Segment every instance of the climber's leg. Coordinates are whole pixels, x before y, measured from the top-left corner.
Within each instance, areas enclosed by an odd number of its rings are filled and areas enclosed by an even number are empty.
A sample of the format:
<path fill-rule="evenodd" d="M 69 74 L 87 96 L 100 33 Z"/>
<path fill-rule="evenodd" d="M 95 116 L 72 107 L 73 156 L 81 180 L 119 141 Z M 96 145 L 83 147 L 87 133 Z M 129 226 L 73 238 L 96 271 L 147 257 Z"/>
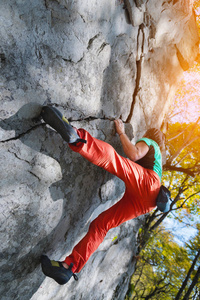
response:
<path fill-rule="evenodd" d="M 154 181 L 154 189 L 152 190 L 144 186 L 141 187 L 141 192 L 146 190 L 145 194 L 148 193 L 148 198 L 147 202 L 143 203 L 143 196 L 139 195 L 134 192 L 134 188 L 133 187 L 130 193 L 127 189 L 121 200 L 107 210 L 102 213 L 90 224 L 88 232 L 85 236 L 74 248 L 71 254 L 67 258 L 66 256 L 65 262 L 69 265 L 73 262 L 72 272 L 79 272 L 83 267 L 89 258 L 94 252 L 102 242 L 107 233 L 110 229 L 118 226 L 124 222 L 128 220 L 132 219 L 151 210 L 156 207 L 156 198 L 158 194 L 159 190 L 160 182 L 159 177 L 156 177 Z"/>
<path fill-rule="evenodd" d="M 91 136 L 90 133 L 83 129 L 79 129 L 77 132 L 81 139 L 87 140 L 87 144 L 79 143 L 77 145 L 69 144 L 70 148 L 74 151 L 80 154 L 89 161 L 94 164 L 106 170 L 112 174 L 115 175 L 121 179 L 126 183 L 126 181 L 132 180 L 135 171 L 137 177 L 139 176 L 138 172 L 143 168 L 129 159 L 123 157 L 119 155 L 111 145 L 103 141 L 97 139 Z"/>
<path fill-rule="evenodd" d="M 130 160 L 120 156 L 114 149 L 111 145 L 100 140 L 93 138 L 88 132 L 83 129 L 78 130 L 72 127 L 69 123 L 67 119 L 65 119 L 61 112 L 55 108 L 51 106 L 44 106 L 42 109 L 41 115 L 45 122 L 53 128 L 62 136 L 64 140 L 68 142 L 72 150 L 79 153 L 88 160 L 94 164 L 101 167 L 125 181 L 132 172 L 134 162 L 130 161 Z"/>
<path fill-rule="evenodd" d="M 85 236 L 74 248 L 71 254 L 67 258 L 66 256 L 65 262 L 69 265 L 73 262 L 72 272 L 79 272 L 83 267 L 91 255 L 98 247 L 102 242 L 108 230 L 119 225 L 129 219 L 136 217 L 134 211 L 134 207 L 131 203 L 127 194 L 125 194 L 122 199 L 113 206 L 99 215 L 96 219 L 91 222 L 88 232 Z"/>

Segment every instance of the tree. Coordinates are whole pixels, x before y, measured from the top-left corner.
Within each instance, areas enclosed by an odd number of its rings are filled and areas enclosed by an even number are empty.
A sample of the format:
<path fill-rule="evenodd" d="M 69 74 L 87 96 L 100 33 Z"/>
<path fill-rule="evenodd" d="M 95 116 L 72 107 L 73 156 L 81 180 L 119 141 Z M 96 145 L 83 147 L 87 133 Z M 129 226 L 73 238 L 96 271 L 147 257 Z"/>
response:
<path fill-rule="evenodd" d="M 188 300 L 191 293 L 193 289 L 198 282 L 198 280 L 200 276 L 200 266 L 199 266 L 194 278 L 188 290 L 183 299 L 184 300 Z M 200 296 L 200 294 L 198 291 L 198 296 Z M 199 300 L 199 297 L 198 298 Z"/>
<path fill-rule="evenodd" d="M 194 268 L 200 256 L 200 247 L 199 250 L 196 255 L 190 268 L 185 279 L 182 284 L 181 287 L 178 292 L 176 296 L 175 300 L 179 300 L 183 292 L 186 287 L 191 275 L 194 270 Z M 187 299 L 191 293 L 194 286 L 198 281 L 198 279 L 200 275 L 200 266 L 199 266 L 194 278 L 184 298 Z"/>
<path fill-rule="evenodd" d="M 167 144 L 167 160 L 164 166 L 165 173 L 163 178 L 166 183 L 171 190 L 172 194 L 173 201 L 172 208 L 176 203 L 175 209 L 184 208 L 186 214 L 196 214 L 196 215 L 200 213 L 200 206 L 199 202 L 200 198 L 200 153 L 199 149 L 200 139 L 200 118 L 198 118 L 196 122 L 188 124 L 182 123 L 173 123 L 169 125 L 167 136 L 168 143 Z M 184 215 L 181 211 L 178 215 Z"/>
<path fill-rule="evenodd" d="M 200 174 L 200 154 L 198 150 L 198 146 L 200 141 L 200 125 L 199 127 L 200 120 L 200 116 L 195 123 L 185 124 L 187 123 L 178 123 L 178 122 L 170 124 L 169 127 L 167 136 L 168 136 L 167 142 L 168 158 L 166 163 L 164 166 L 164 170 L 181 172 L 193 177 L 197 174 Z"/>
<path fill-rule="evenodd" d="M 165 166 L 165 170 L 163 178 L 164 183 L 171 189 L 172 199 L 171 207 L 169 212 L 164 214 L 156 210 L 147 216 L 144 226 L 139 233 L 139 248 L 140 256 L 144 251 L 145 257 L 153 253 L 155 259 L 158 256 L 154 254 L 159 250 L 151 239 L 156 241 L 159 236 L 159 232 L 162 228 L 162 222 L 173 213 L 173 217 L 184 223 L 185 214 L 190 217 L 199 215 L 200 211 L 199 201 L 200 199 L 200 174 L 196 171 L 195 167 L 199 165 L 200 160 L 199 143 L 199 137 L 197 138 L 199 131 L 199 120 L 192 124 L 183 124 L 177 123 L 169 125 L 167 136 L 168 143 L 167 146 L 167 160 Z M 156 264 L 151 264 L 156 271 L 156 275 L 152 270 L 143 263 L 137 269 L 139 273 L 136 283 L 132 284 L 130 290 L 135 293 L 134 299 L 156 299 L 159 293 L 159 299 L 174 299 L 183 293 L 183 291 L 187 290 L 184 297 L 189 297 L 191 293 L 194 294 L 193 289 L 197 285 L 199 276 L 199 268 L 196 272 L 194 268 L 199 259 L 198 250 L 200 247 L 199 238 L 185 246 L 188 257 L 184 262 L 185 269 L 177 272 L 171 270 L 170 266 L 175 264 L 174 262 L 166 263 L 166 261 L 157 260 Z M 168 253 L 169 258 L 177 253 L 176 246 L 172 246 L 172 241 L 170 241 L 169 234 L 165 232 L 165 239 L 162 235 L 162 239 L 169 246 L 165 246 L 160 242 L 162 253 Z M 147 269 L 150 285 L 149 289 L 144 275 Z M 178 169 L 172 171 L 168 166 L 173 166 Z M 184 250 L 180 247 L 179 251 L 183 257 Z M 169 278 L 173 278 L 174 283 L 169 281 Z M 158 270 L 161 265 L 163 273 Z M 147 257 L 143 261 L 148 262 Z M 180 260 L 176 261 L 182 265 Z M 137 291 L 137 287 L 139 287 L 140 292 Z M 150 253 L 147 252 L 150 246 Z M 180 281 L 175 277 L 179 276 Z M 162 257 L 159 251 L 159 257 Z M 166 236 L 169 236 L 167 241 Z M 185 275 L 180 277 L 180 274 Z M 198 231 L 198 237 L 200 236 Z"/>
<path fill-rule="evenodd" d="M 127 295 L 126 299 L 130 300 L 149 299 L 169 300 L 174 299 L 177 295 L 181 295 L 186 288 L 185 298 L 188 292 L 194 297 L 193 287 L 198 283 L 198 270 L 194 271 L 194 267 L 199 261 L 199 255 L 194 256 L 194 252 L 198 252 L 199 243 L 198 243 L 200 236 L 198 232 L 196 237 L 189 243 L 186 245 L 181 245 L 174 241 L 174 236 L 161 225 L 151 236 L 145 249 L 142 250 L 136 264 L 136 271 L 133 276 L 131 282 L 128 295 Z M 181 292 L 178 291 L 181 287 Z"/>

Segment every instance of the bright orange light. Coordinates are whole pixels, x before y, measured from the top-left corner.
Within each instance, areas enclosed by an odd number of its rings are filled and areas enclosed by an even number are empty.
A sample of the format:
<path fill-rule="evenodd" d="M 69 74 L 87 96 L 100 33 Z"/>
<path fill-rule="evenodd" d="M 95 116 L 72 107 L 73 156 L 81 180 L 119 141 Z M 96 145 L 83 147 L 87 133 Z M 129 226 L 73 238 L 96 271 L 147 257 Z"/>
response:
<path fill-rule="evenodd" d="M 173 111 L 171 113 L 172 118 L 170 118 L 172 122 L 185 122 L 187 123 L 192 122 L 196 122 L 200 115 L 200 59 L 193 67 L 188 70 L 184 72 L 183 77 L 180 82 L 175 96 Z M 196 0 L 194 3 L 194 8 L 199 35 L 200 37 L 200 0 Z"/>
<path fill-rule="evenodd" d="M 177 91 L 175 95 L 174 106 L 174 108 L 172 114 L 172 122 L 185 122 L 187 123 L 192 122 L 196 122 L 197 120 L 200 116 L 200 65 L 196 64 L 195 66 L 187 71 L 184 72 L 183 77 L 180 82 Z"/>

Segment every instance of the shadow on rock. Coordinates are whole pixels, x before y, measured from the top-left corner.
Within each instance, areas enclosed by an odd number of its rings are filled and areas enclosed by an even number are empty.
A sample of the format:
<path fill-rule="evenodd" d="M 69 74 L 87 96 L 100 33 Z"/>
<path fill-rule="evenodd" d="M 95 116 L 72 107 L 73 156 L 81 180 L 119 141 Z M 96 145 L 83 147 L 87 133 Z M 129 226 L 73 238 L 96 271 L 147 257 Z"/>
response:
<path fill-rule="evenodd" d="M 14 228 L 16 240 L 22 235 L 22 243 L 18 242 L 18 246 L 13 249 L 9 248 L 5 249 L 0 255 L 1 259 L 6 262 L 1 268 L 1 279 L 4 285 L 2 293 L 11 299 L 18 299 L 22 300 L 29 299 L 37 289 L 44 279 L 44 277 L 39 266 L 41 253 L 47 253 L 51 255 L 59 247 L 59 255 L 67 250 L 71 250 L 72 245 L 65 245 L 66 236 L 73 241 L 73 237 L 80 233 L 80 229 L 75 226 L 85 214 L 89 215 L 94 208 L 96 202 L 92 199 L 97 199 L 98 195 L 99 186 L 105 179 L 105 171 L 98 168 L 98 172 L 96 172 L 96 167 L 87 162 L 75 153 L 68 151 L 67 145 L 57 133 L 42 122 L 40 116 L 41 106 L 36 103 L 30 103 L 25 105 L 14 115 L 0 122 L 0 127 L 7 131 L 11 131 L 12 135 L 9 138 L 2 140 L 2 143 L 10 142 L 19 140 L 25 145 L 36 151 L 36 154 L 31 153 L 30 155 L 38 155 L 37 152 L 50 157 L 58 161 L 61 168 L 62 179 L 52 183 L 48 186 L 52 200 L 57 200 L 63 198 L 62 214 L 57 225 L 45 236 L 44 232 L 40 235 L 41 228 L 39 226 L 38 236 L 30 239 L 35 229 L 30 224 L 29 216 L 30 212 L 25 210 L 23 216 L 17 216 L 20 220 L 17 224 L 18 228 Z M 27 243 L 26 237 L 29 237 L 29 241 L 33 245 L 27 253 L 22 248 L 24 243 L 24 249 Z M 32 221 L 36 224 L 40 222 L 39 216 L 32 214 Z M 26 226 L 26 231 L 23 237 L 21 229 Z M 35 194 L 33 190 L 34 201 L 40 201 Z M 34 284 L 29 284 L 31 283 L 34 276 Z M 14 286 L 17 281 L 18 287 Z M 70 235 L 68 233 L 70 227 Z"/>
<path fill-rule="evenodd" d="M 18 138 L 22 135 L 27 133 L 27 131 L 31 130 L 36 126 L 40 126 L 41 124 L 41 119 L 40 115 L 42 107 L 40 104 L 31 102 L 27 104 L 20 108 L 18 112 L 14 115 L 8 118 L 1 121 L 0 122 L 0 127 L 6 131 L 13 130 L 15 131 L 15 137 L 11 137 L 14 139 L 14 138 Z"/>

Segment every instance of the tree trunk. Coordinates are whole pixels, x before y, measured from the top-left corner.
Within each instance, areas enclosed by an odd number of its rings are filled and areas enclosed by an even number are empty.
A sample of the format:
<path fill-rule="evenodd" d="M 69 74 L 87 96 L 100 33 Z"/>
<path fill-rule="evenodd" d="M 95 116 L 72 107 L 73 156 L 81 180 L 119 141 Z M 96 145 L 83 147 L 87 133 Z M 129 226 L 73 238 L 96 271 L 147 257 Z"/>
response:
<path fill-rule="evenodd" d="M 192 282 L 187 292 L 182 300 L 188 300 L 191 293 L 194 287 L 197 283 L 200 276 L 200 265 L 195 275 L 195 277 L 194 277 Z"/>
<path fill-rule="evenodd" d="M 185 279 L 182 284 L 181 288 L 179 290 L 179 292 L 178 292 L 176 297 L 175 300 L 179 300 L 183 291 L 185 288 L 187 284 L 191 274 L 193 272 L 195 265 L 197 261 L 200 256 L 200 248 L 197 254 L 194 259 L 192 264 Z M 200 272 L 200 266 L 197 272 L 197 274 L 199 270 Z M 196 274 L 193 280 L 194 282 L 194 280 L 196 276 Z M 188 293 L 187 291 L 186 295 Z M 189 291 L 190 287 L 188 290 Z M 188 298 L 183 298 L 186 299 Z M 194 287 L 193 285 L 192 289 L 193 287 Z M 191 293 L 192 290 L 190 292 Z"/>
<path fill-rule="evenodd" d="M 191 169 L 187 168 L 189 169 L 186 168 L 178 167 L 171 165 L 168 164 L 168 161 L 167 164 L 165 164 L 163 168 L 164 168 L 165 171 L 173 171 L 180 172 L 184 173 L 193 177 L 196 175 L 197 171 L 196 172 L 195 167 Z"/>

